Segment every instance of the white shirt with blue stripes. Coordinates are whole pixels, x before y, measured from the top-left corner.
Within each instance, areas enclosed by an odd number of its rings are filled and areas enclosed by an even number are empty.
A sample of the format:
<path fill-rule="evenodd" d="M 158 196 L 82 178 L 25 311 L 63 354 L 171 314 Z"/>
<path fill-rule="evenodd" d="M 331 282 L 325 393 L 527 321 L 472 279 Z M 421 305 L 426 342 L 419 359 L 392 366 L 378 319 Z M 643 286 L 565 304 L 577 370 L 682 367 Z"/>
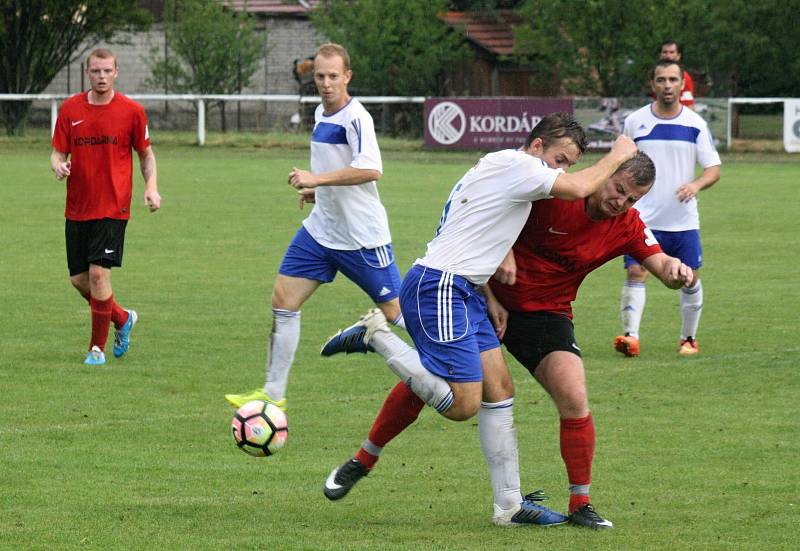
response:
<path fill-rule="evenodd" d="M 314 209 L 302 224 L 317 242 L 326 247 L 338 250 L 356 250 L 362 248 L 376 248 L 391 243 L 387 214 L 379 196 L 376 182 L 372 181 L 360 185 L 340 186 L 320 186 L 316 188 Z M 330 115 L 323 114 L 323 106 L 319 105 L 315 112 L 315 126 L 311 138 L 311 172 L 315 174 L 330 172 L 349 167 L 382 171 L 381 156 L 371 116 L 357 99 L 352 98 L 343 108 Z"/>
<path fill-rule="evenodd" d="M 650 104 L 630 114 L 625 120 L 623 133 L 634 140 L 638 148 L 652 159 L 656 168 L 656 179 L 652 189 L 634 206 L 640 213 L 642 219 L 650 229 L 666 231 L 681 231 L 699 229 L 699 216 L 696 197 L 685 203 L 680 202 L 676 194 L 679 187 L 695 179 L 695 168 L 698 163 L 703 169 L 722 164 L 706 121 L 691 109 L 684 106 L 676 117 L 665 119 L 655 115 Z"/>

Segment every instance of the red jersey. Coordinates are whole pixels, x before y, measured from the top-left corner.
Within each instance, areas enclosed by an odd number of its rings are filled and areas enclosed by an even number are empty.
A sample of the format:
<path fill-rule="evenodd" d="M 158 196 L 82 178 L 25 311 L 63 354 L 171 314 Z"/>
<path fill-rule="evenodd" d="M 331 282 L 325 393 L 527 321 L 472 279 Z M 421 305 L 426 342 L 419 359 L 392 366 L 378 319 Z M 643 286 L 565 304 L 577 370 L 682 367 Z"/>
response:
<path fill-rule="evenodd" d="M 132 188 L 132 149 L 142 152 L 150 145 L 145 112 L 140 104 L 117 92 L 107 105 L 91 105 L 88 101 L 88 91 L 74 95 L 66 100 L 60 109 L 52 142 L 54 150 L 70 155 L 71 166 L 67 184 L 67 195 L 65 217 L 70 220 L 81 221 L 106 218 L 129 219 Z"/>
<path fill-rule="evenodd" d="M 491 289 L 504 307 L 509 311 L 528 312 L 546 311 L 565 315 L 572 319 L 572 302 L 576 297 L 579 286 L 588 274 L 609 260 L 624 254 L 632 255 L 640 264 L 649 256 L 661 252 L 661 247 L 639 217 L 637 210 L 631 208 L 622 215 L 597 221 L 590 219 L 585 211 L 585 201 L 570 201 L 555 198 L 534 202 L 529 218 L 513 248 L 517 268 L 515 285 L 509 286 L 490 279 Z"/>

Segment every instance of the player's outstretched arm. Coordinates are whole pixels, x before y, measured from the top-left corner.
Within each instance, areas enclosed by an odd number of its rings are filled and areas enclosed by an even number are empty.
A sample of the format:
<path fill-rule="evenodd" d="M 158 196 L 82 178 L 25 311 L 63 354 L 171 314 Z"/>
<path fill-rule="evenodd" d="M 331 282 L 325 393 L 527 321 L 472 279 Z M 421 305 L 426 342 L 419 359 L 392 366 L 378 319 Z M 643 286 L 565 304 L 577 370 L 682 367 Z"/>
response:
<path fill-rule="evenodd" d="M 51 153 L 50 162 L 51 168 L 55 174 L 56 180 L 60 180 L 70 175 L 71 162 L 67 160 L 67 154 L 53 149 Z"/>
<path fill-rule="evenodd" d="M 620 135 L 613 144 L 610 152 L 592 166 L 574 173 L 562 173 L 555 180 L 551 193 L 554 197 L 570 200 L 585 198 L 592 194 L 614 174 L 621 164 L 630 159 L 636 154 L 637 150 L 635 143 L 628 136 Z"/>
<path fill-rule="evenodd" d="M 644 260 L 643 265 L 646 269 L 660 280 L 667 287 L 673 289 L 678 289 L 682 287 L 690 287 L 694 285 L 694 274 L 693 270 L 678 259 L 670 256 L 662 252 L 650 256 Z"/>
<path fill-rule="evenodd" d="M 314 174 L 309 171 L 294 168 L 289 174 L 288 183 L 296 189 L 311 189 L 321 186 L 343 186 L 356 185 L 379 180 L 382 175 L 380 171 L 372 169 L 365 169 L 350 167 L 346 167 L 335 171 L 318 174 Z"/>
<path fill-rule="evenodd" d="M 157 180 L 156 159 L 151 147 L 149 145 L 145 150 L 138 152 L 140 163 L 140 169 L 145 181 L 145 190 L 143 196 L 144 204 L 153 212 L 157 211 L 160 207 L 161 197 L 158 191 Z"/>

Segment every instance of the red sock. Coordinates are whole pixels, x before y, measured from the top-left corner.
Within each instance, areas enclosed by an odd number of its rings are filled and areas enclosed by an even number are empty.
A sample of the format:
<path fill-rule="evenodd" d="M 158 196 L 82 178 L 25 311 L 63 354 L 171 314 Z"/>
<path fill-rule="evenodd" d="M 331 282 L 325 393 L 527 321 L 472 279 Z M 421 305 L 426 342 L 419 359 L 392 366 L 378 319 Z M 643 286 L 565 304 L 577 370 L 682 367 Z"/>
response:
<path fill-rule="evenodd" d="M 129 314 L 125 309 L 121 308 L 119 304 L 115 302 L 113 295 L 108 299 L 111 301 L 112 305 L 111 321 L 113 322 L 115 327 L 118 329 L 124 325 L 127 322 Z"/>
<path fill-rule="evenodd" d="M 90 347 L 97 346 L 102 350 L 104 350 L 108 335 L 111 320 L 113 299 L 111 298 L 101 301 L 91 297 L 92 325 L 92 335 Z"/>
<path fill-rule="evenodd" d="M 587 486 L 591 484 L 591 473 L 595 441 L 595 429 L 591 413 L 585 417 L 577 419 L 561 419 L 560 432 L 560 445 L 562 458 L 566 466 L 569 481 L 571 486 Z M 589 502 L 588 491 L 580 494 L 570 493 L 569 513 L 573 512 L 581 506 Z"/>
<path fill-rule="evenodd" d="M 371 443 L 380 448 L 384 447 L 392 440 L 416 420 L 425 403 L 401 381 L 392 390 L 383 405 L 371 428 L 368 438 Z M 372 469 L 379 457 L 368 452 L 362 447 L 355 456 L 367 469 Z"/>

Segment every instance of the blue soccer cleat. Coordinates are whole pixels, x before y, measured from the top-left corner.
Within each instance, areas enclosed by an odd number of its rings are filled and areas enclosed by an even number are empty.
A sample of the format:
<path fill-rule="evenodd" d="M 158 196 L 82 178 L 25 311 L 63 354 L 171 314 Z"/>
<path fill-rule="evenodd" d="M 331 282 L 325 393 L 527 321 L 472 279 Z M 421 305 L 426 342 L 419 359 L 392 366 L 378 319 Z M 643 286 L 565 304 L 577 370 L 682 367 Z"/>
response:
<path fill-rule="evenodd" d="M 130 343 L 130 334 L 138 319 L 137 311 L 131 310 L 127 310 L 129 315 L 125 324 L 115 331 L 113 351 L 114 356 L 118 358 L 124 355 L 128 350 Z"/>
<path fill-rule="evenodd" d="M 569 519 L 567 516 L 551 510 L 534 502 L 548 499 L 540 490 L 526 495 L 522 502 L 516 507 L 506 510 L 502 509 L 495 503 L 494 508 L 493 523 L 496 525 L 514 527 L 530 525 L 544 527 L 561 525 L 567 523 Z"/>
<path fill-rule="evenodd" d="M 330 337 L 322 347 L 320 352 L 322 356 L 331 356 L 341 352 L 349 354 L 357 352 L 364 353 L 374 351 L 369 342 L 376 331 L 383 331 L 390 332 L 386 319 L 380 309 L 375 308 L 370 310 L 356 323 Z"/>
<path fill-rule="evenodd" d="M 104 352 L 97 346 L 92 346 L 85 359 L 83 363 L 87 365 L 103 365 L 106 363 L 105 356 Z"/>

